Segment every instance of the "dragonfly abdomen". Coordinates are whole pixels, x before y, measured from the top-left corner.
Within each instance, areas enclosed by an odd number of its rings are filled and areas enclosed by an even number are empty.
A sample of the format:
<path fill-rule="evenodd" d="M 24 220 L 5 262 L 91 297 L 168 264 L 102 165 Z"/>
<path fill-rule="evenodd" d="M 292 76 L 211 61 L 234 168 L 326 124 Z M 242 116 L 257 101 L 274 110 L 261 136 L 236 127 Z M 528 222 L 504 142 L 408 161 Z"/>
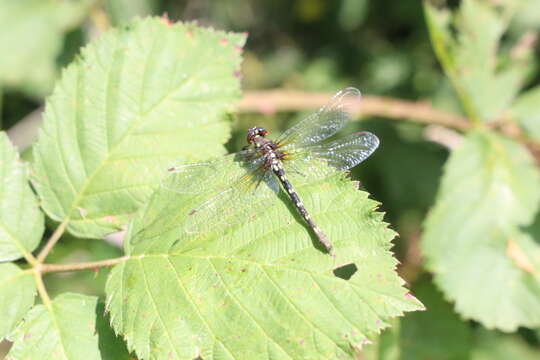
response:
<path fill-rule="evenodd" d="M 322 231 L 316 224 L 308 213 L 298 195 L 291 184 L 286 177 L 285 172 L 279 160 L 275 159 L 272 163 L 272 170 L 278 178 L 284 189 L 293 202 L 293 203 L 297 210 L 317 236 L 319 240 L 330 253 L 332 246 L 326 235 Z"/>

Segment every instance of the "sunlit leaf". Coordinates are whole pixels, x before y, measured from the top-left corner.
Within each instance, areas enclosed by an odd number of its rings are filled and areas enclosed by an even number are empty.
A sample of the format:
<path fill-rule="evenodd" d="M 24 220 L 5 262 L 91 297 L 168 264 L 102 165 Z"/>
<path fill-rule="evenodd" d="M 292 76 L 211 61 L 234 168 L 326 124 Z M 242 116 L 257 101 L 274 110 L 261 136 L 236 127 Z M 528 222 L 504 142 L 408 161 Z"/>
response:
<path fill-rule="evenodd" d="M 0 339 L 3 339 L 19 322 L 34 303 L 34 299 L 36 291 L 34 279 L 31 273 L 22 271 L 15 265 L 11 263 L 0 264 Z"/>
<path fill-rule="evenodd" d="M 15 260 L 33 251 L 38 245 L 44 230 L 44 221 L 43 214 L 39 208 L 37 200 L 28 183 L 26 166 L 20 162 L 18 153 L 12 145 L 4 132 L 0 132 L 0 261 Z"/>
<path fill-rule="evenodd" d="M 57 297 L 50 303 L 38 305 L 31 309 L 22 322 L 10 337 L 14 343 L 7 357 L 9 360 L 29 359 L 43 360 L 50 359 L 75 360 L 118 360 L 127 359 L 128 355 L 122 348 L 122 344 L 116 340 L 110 328 L 100 319 L 103 314 L 103 307 L 98 304 L 97 298 L 78 294 L 70 294 L 66 293 Z"/>
<path fill-rule="evenodd" d="M 514 12 L 521 5 L 519 1 L 508 1 L 501 4 L 485 0 L 464 0 L 455 14 L 446 9 L 439 9 L 428 1 L 424 1 L 426 19 L 433 47 L 446 73 L 450 78 L 461 100 L 465 111 L 471 120 L 493 121 L 506 110 L 518 93 L 531 70 L 532 51 L 503 53 L 499 51 L 500 41 L 507 28 L 509 20 Z"/>
<path fill-rule="evenodd" d="M 523 127 L 527 135 L 540 142 L 540 87 L 536 87 L 528 91 L 519 97 L 513 105 L 510 112 L 513 119 L 517 120 L 519 124 Z"/>
<path fill-rule="evenodd" d="M 152 18 L 136 21 L 129 25 L 106 33 L 83 50 L 80 58 L 65 70 L 52 96 L 48 99 L 44 117 L 44 124 L 33 153 L 36 189 L 49 216 L 56 220 L 70 219 L 68 229 L 78 236 L 98 237 L 118 230 L 147 198 L 168 167 L 174 164 L 206 158 L 224 152 L 223 144 L 229 135 L 229 127 L 223 116 L 239 95 L 239 83 L 237 75 L 244 35 L 220 32 L 202 28 L 192 24 L 171 24 L 165 19 Z"/>
<path fill-rule="evenodd" d="M 0 56 L 0 84 L 7 87 L 15 87 L 35 96 L 43 96 L 50 92 L 58 71 L 56 62 L 63 45 L 65 33 L 82 21 L 93 0 L 77 0 L 73 1 L 63 0 L 58 1 L 52 0 L 0 0 L 0 53 L 5 55 Z"/>
<path fill-rule="evenodd" d="M 463 316 L 479 321 L 488 328 L 497 328 L 507 331 L 513 331 L 519 326 L 539 327 L 540 323 L 540 245 L 519 228 L 531 223 L 537 210 L 540 197 L 540 175 L 527 150 L 512 141 L 488 132 L 474 132 L 469 134 L 464 142 L 451 156 L 445 171 L 437 201 L 426 222 L 422 245 L 428 268 L 434 272 L 437 285 L 444 291 L 446 297 L 454 301 L 456 310 Z"/>
<path fill-rule="evenodd" d="M 129 260 L 115 267 L 107 283 L 108 307 L 115 330 L 124 335 L 130 348 L 142 359 L 192 359 L 198 356 L 204 359 L 252 359 L 351 358 L 353 351 L 369 343 L 368 337 L 388 326 L 390 319 L 409 311 L 422 309 L 422 305 L 403 287 L 403 282 L 395 272 L 396 261 L 389 250 L 394 233 L 382 221 L 382 214 L 375 211 L 377 203 L 368 199 L 366 193 L 356 190 L 356 185 L 339 174 L 321 181 L 299 183 L 300 175 L 290 177 L 307 209 L 334 244 L 335 258 L 316 248 L 318 244 L 306 227 L 285 194 L 262 199 L 261 213 L 246 218 L 243 222 L 229 224 L 222 220 L 223 227 L 199 234 L 186 234 L 182 227 L 201 198 L 172 191 L 166 186 L 159 189 L 134 221 L 127 247 Z M 243 205 L 223 209 L 223 217 L 232 218 L 245 207 L 256 206 L 246 201 Z"/>

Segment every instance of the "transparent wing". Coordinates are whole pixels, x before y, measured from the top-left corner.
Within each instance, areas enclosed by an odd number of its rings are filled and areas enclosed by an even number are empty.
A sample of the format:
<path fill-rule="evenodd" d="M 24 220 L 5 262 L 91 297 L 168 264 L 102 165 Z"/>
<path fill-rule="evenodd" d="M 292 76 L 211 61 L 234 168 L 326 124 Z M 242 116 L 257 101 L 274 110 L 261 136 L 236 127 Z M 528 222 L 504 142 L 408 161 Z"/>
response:
<path fill-rule="evenodd" d="M 359 164 L 371 155 L 379 147 L 379 139 L 373 134 L 369 132 L 358 132 L 325 144 L 321 144 L 310 147 L 308 149 L 312 156 L 318 159 L 323 160 L 329 165 L 341 171 L 349 169 Z"/>
<path fill-rule="evenodd" d="M 182 194 L 189 194 L 193 195 L 197 194 L 223 191 L 227 188 L 236 183 L 248 173 L 255 172 L 260 166 L 263 160 L 254 149 L 248 149 L 206 162 L 181 165 L 168 169 L 169 173 L 162 181 L 161 186 L 170 191 Z"/>
<path fill-rule="evenodd" d="M 360 90 L 350 87 L 341 90 L 332 98 L 328 104 L 287 130 L 277 139 L 277 143 L 281 145 L 283 150 L 286 151 L 296 147 L 303 147 L 308 145 L 317 143 L 333 135 L 342 128 L 349 118 L 351 109 L 356 105 L 361 97 Z"/>
<path fill-rule="evenodd" d="M 288 160 L 284 162 L 286 169 L 300 175 L 304 178 L 313 180 L 326 177 L 330 175 L 337 170 L 342 171 L 349 169 L 359 164 L 371 155 L 377 148 L 379 144 L 379 140 L 374 134 L 367 132 L 358 132 L 331 142 L 309 146 L 298 150 L 287 155 Z M 330 166 L 321 166 L 323 163 Z"/>
<path fill-rule="evenodd" d="M 189 234 L 194 234 L 210 232 L 215 230 L 220 231 L 225 228 L 244 222 L 248 222 L 259 216 L 264 216 L 265 212 L 272 203 L 269 198 L 276 195 L 280 188 L 271 171 L 262 172 L 259 169 L 257 174 L 246 174 L 240 179 L 225 190 L 215 194 L 204 201 L 194 208 L 187 214 L 187 218 L 185 224 L 185 231 Z"/>

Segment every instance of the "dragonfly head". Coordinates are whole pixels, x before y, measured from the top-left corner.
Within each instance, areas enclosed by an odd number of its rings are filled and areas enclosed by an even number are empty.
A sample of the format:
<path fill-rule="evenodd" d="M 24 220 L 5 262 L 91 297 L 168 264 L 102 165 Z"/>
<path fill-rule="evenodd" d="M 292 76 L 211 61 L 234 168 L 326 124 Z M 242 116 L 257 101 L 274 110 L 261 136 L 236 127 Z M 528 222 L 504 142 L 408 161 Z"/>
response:
<path fill-rule="evenodd" d="M 259 136 L 264 137 L 267 135 L 268 131 L 261 127 L 253 127 L 249 129 L 247 133 L 247 141 L 250 145 L 251 144 L 253 143 L 255 138 Z"/>

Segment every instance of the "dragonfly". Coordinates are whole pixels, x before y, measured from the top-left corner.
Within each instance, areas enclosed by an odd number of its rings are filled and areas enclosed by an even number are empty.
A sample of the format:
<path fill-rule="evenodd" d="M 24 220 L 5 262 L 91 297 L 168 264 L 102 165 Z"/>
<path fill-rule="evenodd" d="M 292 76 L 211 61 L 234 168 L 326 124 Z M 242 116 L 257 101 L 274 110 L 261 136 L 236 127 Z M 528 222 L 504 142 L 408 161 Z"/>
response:
<path fill-rule="evenodd" d="M 357 105 L 361 97 L 360 90 L 350 87 L 337 92 L 326 105 L 287 130 L 274 141 L 267 137 L 268 131 L 262 127 L 256 126 L 249 129 L 246 136 L 247 144 L 241 151 L 207 162 L 177 166 L 169 169 L 172 174 L 164 184 L 166 188 L 177 193 L 199 196 L 199 201 L 185 216 L 184 231 L 192 234 L 203 233 L 229 225 L 247 221 L 258 213 L 264 213 L 269 203 L 268 198 L 277 195 L 282 191 L 287 195 L 298 213 L 328 253 L 332 253 L 332 242 L 317 224 L 306 208 L 295 188 L 293 178 L 300 182 L 325 178 L 335 172 L 348 170 L 368 158 L 379 147 L 379 138 L 370 132 L 357 132 L 332 141 L 324 141 L 337 133 L 350 119 L 352 106 Z"/>

